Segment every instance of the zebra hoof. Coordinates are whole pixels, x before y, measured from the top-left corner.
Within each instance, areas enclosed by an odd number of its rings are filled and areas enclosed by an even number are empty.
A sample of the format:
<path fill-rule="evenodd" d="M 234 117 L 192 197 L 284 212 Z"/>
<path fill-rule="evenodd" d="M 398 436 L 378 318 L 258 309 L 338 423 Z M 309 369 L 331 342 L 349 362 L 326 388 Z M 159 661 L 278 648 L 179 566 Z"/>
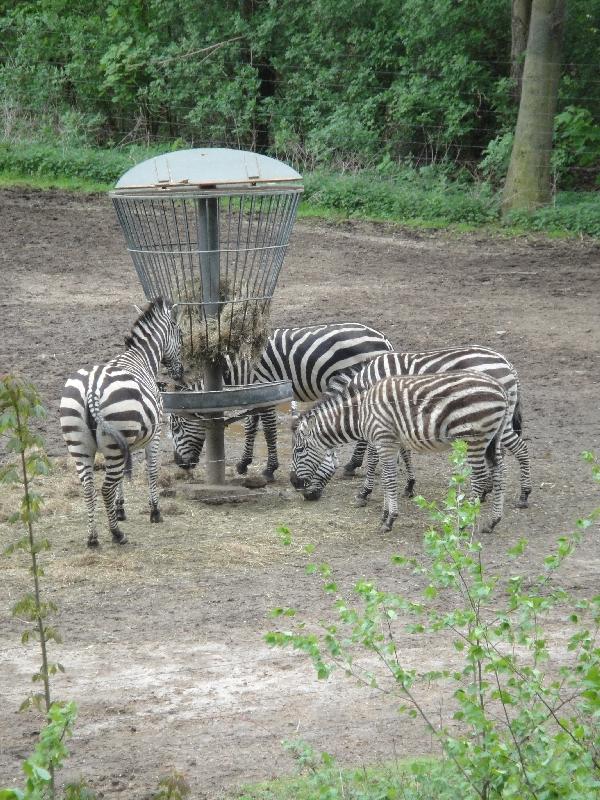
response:
<path fill-rule="evenodd" d="M 520 497 L 516 507 L 520 509 L 528 508 L 529 506 L 528 500 L 529 492 L 525 493 L 526 492 L 523 492 Z"/>
<path fill-rule="evenodd" d="M 355 499 L 355 503 L 356 507 L 363 507 L 367 506 L 367 503 L 368 495 L 366 496 L 361 495 L 357 495 Z"/>
<path fill-rule="evenodd" d="M 340 476 L 344 479 L 351 479 L 357 477 L 356 472 L 356 467 L 351 466 L 346 464 Z"/>
<path fill-rule="evenodd" d="M 387 533 L 391 531 L 392 529 L 393 521 L 390 521 L 392 522 L 385 520 L 380 527 L 379 532 L 382 533 Z"/>
<path fill-rule="evenodd" d="M 153 523 L 159 523 L 163 521 L 163 519 L 161 513 L 159 509 L 152 509 L 150 513 L 150 522 Z"/>
<path fill-rule="evenodd" d="M 481 527 L 481 533 L 486 534 L 491 533 L 499 522 L 500 522 L 500 518 L 496 518 L 491 520 L 486 524 Z"/>
<path fill-rule="evenodd" d="M 88 548 L 98 548 L 99 546 L 99 542 L 97 536 L 96 538 L 92 538 L 88 539 L 87 544 Z"/>
<path fill-rule="evenodd" d="M 263 470 L 262 475 L 263 476 L 267 483 L 271 483 L 275 481 L 275 476 L 273 471 L 268 469 L 264 469 L 266 470 Z"/>
<path fill-rule="evenodd" d="M 243 475 L 247 474 L 248 462 L 241 461 L 236 464 L 236 470 L 238 474 Z"/>
<path fill-rule="evenodd" d="M 111 532 L 112 534 L 113 542 L 121 545 L 127 543 L 127 539 L 125 534 L 119 529 L 116 529 Z"/>
<path fill-rule="evenodd" d="M 116 514 L 117 520 L 122 521 L 126 520 L 126 514 L 124 508 L 121 507 L 116 510 Z"/>
<path fill-rule="evenodd" d="M 412 499 L 415 495 L 414 487 L 415 485 L 415 479 L 411 480 L 408 480 L 404 490 L 404 496 Z"/>

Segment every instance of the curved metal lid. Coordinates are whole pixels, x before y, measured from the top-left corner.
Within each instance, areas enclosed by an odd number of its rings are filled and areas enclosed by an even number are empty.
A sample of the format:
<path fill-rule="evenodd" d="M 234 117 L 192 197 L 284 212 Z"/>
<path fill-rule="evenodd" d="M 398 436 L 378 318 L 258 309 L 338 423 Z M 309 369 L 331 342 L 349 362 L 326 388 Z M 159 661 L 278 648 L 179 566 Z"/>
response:
<path fill-rule="evenodd" d="M 171 188 L 243 185 L 250 185 L 301 181 L 301 175 L 287 165 L 275 159 L 248 151 L 219 148 L 207 148 L 203 149 L 190 149 L 167 153 L 146 160 L 128 170 L 117 182 L 115 189 Z"/>

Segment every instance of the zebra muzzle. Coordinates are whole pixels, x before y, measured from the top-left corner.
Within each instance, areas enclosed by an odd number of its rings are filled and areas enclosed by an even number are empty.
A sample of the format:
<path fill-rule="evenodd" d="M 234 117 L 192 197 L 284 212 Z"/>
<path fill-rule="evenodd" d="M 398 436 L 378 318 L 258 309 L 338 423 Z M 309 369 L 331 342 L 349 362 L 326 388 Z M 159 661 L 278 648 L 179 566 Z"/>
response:
<path fill-rule="evenodd" d="M 290 481 L 292 485 L 295 489 L 299 491 L 304 489 L 306 485 L 306 481 L 298 477 L 296 473 L 293 470 L 290 474 Z"/>
<path fill-rule="evenodd" d="M 314 488 L 308 488 L 303 491 L 303 495 L 306 500 L 315 501 L 320 499 L 322 495 L 322 489 L 313 487 Z"/>
<path fill-rule="evenodd" d="M 176 465 L 181 468 L 185 470 L 191 470 L 198 466 L 199 458 L 193 458 L 189 460 L 184 460 L 180 454 L 175 449 L 174 454 L 174 460 Z"/>

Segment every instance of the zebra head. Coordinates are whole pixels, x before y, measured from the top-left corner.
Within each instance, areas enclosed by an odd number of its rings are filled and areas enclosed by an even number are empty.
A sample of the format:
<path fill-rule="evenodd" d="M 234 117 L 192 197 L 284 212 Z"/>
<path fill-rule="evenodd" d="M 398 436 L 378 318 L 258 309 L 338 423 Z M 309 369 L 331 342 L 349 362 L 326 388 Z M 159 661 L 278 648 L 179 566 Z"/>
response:
<path fill-rule="evenodd" d="M 163 364 L 173 379 L 178 382 L 182 382 L 184 369 L 181 356 L 182 342 L 182 333 L 176 318 L 175 308 L 162 298 L 156 298 L 142 311 L 134 324 L 130 335 L 125 337 L 125 344 L 128 349 L 137 348 L 144 353 L 155 376 L 158 370 L 159 362 Z"/>
<path fill-rule="evenodd" d="M 175 463 L 180 467 L 186 470 L 194 469 L 198 465 L 203 448 L 206 433 L 204 420 L 194 417 L 183 417 L 172 414 L 169 419 L 170 431 L 173 442 Z"/>
<path fill-rule="evenodd" d="M 315 436 L 309 419 L 304 418 L 297 425 L 294 432 L 292 460 L 290 476 L 290 480 L 295 489 L 302 490 L 306 500 L 319 500 L 324 488 L 335 472 L 339 464 L 337 456 L 334 450 L 325 447 Z"/>

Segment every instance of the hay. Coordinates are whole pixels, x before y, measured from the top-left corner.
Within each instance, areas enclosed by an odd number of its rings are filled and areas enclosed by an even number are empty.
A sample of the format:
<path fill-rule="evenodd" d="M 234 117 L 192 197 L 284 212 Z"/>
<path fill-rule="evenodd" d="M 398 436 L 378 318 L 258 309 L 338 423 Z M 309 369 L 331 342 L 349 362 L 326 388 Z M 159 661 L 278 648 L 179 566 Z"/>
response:
<path fill-rule="evenodd" d="M 182 354 L 186 368 L 202 369 L 207 363 L 220 362 L 225 356 L 244 359 L 254 362 L 259 359 L 269 334 L 269 316 L 263 313 L 260 300 L 221 301 L 219 315 L 215 317 L 207 316 L 202 306 L 182 318 L 181 325 L 183 336 L 183 345 Z"/>

